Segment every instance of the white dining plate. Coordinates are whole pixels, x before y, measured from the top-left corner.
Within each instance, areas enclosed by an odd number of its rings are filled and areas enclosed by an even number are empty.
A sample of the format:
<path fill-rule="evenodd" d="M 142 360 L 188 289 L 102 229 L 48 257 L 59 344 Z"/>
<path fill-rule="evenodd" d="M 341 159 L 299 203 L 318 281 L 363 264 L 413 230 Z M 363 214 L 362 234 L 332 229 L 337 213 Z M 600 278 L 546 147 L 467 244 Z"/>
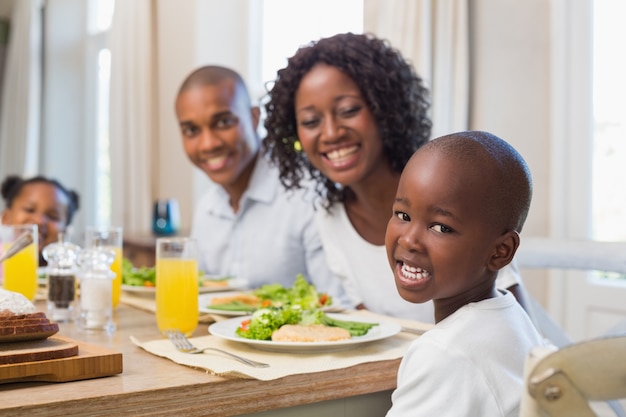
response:
<path fill-rule="evenodd" d="M 211 302 L 214 297 L 221 297 L 238 295 L 244 293 L 236 291 L 229 291 L 231 292 L 214 293 L 201 295 L 199 298 L 199 311 L 203 313 L 214 314 L 230 317 L 236 317 L 248 315 L 252 312 L 249 311 L 224 310 L 222 309 L 211 308 Z M 323 311 L 328 312 L 335 312 L 345 310 L 334 302 L 330 305 L 322 308 Z"/>
<path fill-rule="evenodd" d="M 213 286 L 199 286 L 199 294 L 221 292 L 239 289 L 245 284 L 241 281 L 234 278 L 228 280 L 227 285 L 223 286 L 219 285 Z M 135 286 L 122 284 L 122 290 L 126 291 L 130 293 L 143 294 L 155 294 L 156 290 L 156 287 L 140 286 Z M 219 280 L 219 277 L 211 278 L 205 276 L 205 279 L 211 280 L 212 279 Z"/>
<path fill-rule="evenodd" d="M 398 323 L 381 321 L 363 336 L 357 336 L 346 340 L 327 342 L 279 342 L 249 339 L 238 336 L 235 331 L 242 321 L 250 318 L 252 316 L 243 316 L 245 317 L 232 318 L 214 323 L 209 326 L 209 332 L 213 335 L 228 340 L 247 344 L 258 349 L 277 352 L 300 353 L 317 353 L 337 351 L 347 349 L 358 345 L 372 342 L 388 338 L 397 334 L 401 331 L 401 327 Z M 372 322 L 371 319 L 362 318 L 346 314 L 340 314 L 330 313 L 329 316 L 336 319 L 350 321 Z"/>
<path fill-rule="evenodd" d="M 250 311 L 237 311 L 217 309 L 211 308 L 211 303 L 213 298 L 218 297 L 222 297 L 233 296 L 237 295 L 242 294 L 242 292 L 234 291 L 222 291 L 224 292 L 216 293 L 204 294 L 200 295 L 199 300 L 199 311 L 202 313 L 217 314 L 223 316 L 230 316 L 234 317 L 238 316 L 242 316 L 250 314 Z"/>

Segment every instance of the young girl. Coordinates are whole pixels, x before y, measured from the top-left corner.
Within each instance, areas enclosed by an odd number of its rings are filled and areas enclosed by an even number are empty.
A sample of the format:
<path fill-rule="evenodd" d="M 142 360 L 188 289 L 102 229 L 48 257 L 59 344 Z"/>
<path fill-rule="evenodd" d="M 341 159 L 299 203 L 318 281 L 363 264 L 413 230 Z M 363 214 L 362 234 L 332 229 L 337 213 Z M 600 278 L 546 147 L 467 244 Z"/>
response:
<path fill-rule="evenodd" d="M 507 143 L 493 135 L 483 132 L 462 132 L 433 140 L 418 150 L 409 161 L 401 176 L 386 233 L 386 249 L 398 291 L 402 298 L 412 303 L 422 303 L 433 300 L 436 326 L 411 344 L 400 365 L 397 388 L 392 395 L 392 407 L 387 416 L 517 416 L 523 387 L 523 367 L 528 351 L 544 342 L 527 315 L 510 292 L 497 289 L 495 283 L 499 271 L 511 262 L 520 242 L 519 236 L 530 206 L 532 186 L 529 170 L 521 156 Z"/>
<path fill-rule="evenodd" d="M 8 176 L 2 184 L 1 195 L 5 202 L 5 207 L 1 218 L 3 224 L 37 224 L 40 256 L 40 264 L 45 265 L 41 252 L 46 245 L 58 241 L 59 234 L 66 231 L 79 207 L 79 196 L 75 191 L 66 189 L 62 184 L 55 180 L 40 176 L 24 179 L 17 176 Z"/>
<path fill-rule="evenodd" d="M 424 321 L 432 321 L 432 304 L 410 304 L 397 294 L 387 263 L 384 242 L 385 231 L 401 172 L 412 153 L 429 140 L 431 124 L 427 114 L 429 106 L 427 90 L 422 80 L 400 54 L 386 42 L 373 36 L 347 33 L 323 39 L 300 48 L 278 75 L 266 107 L 267 116 L 265 124 L 267 135 L 264 141 L 272 158 L 279 166 L 281 180 L 288 188 L 297 188 L 310 176 L 315 181 L 318 194 L 324 202 L 324 208 L 317 210 L 316 219 L 329 265 L 334 274 L 340 278 L 354 306 L 371 310 L 378 313 Z M 518 286 L 520 278 L 508 267 L 499 279 L 499 287 L 506 288 Z"/>

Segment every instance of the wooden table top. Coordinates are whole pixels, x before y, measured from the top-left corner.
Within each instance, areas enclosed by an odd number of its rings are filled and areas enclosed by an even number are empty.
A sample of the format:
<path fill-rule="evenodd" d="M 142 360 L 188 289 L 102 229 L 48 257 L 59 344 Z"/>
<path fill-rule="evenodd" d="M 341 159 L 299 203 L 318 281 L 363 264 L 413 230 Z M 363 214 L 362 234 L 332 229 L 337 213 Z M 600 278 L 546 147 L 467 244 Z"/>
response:
<path fill-rule="evenodd" d="M 109 413 L 117 415 L 169 415 L 228 416 L 270 410 L 391 390 L 395 388 L 397 370 L 401 359 L 361 364 L 348 368 L 311 374 L 294 375 L 270 381 L 220 377 L 207 374 L 203 371 L 183 366 L 144 351 L 130 342 L 131 335 L 141 340 L 151 340 L 160 337 L 153 314 L 120 304 L 114 314 L 119 329 L 112 335 L 101 333 L 86 333 L 72 324 L 61 324 L 61 335 L 123 353 L 123 374 L 96 379 L 61 383 L 39 383 L 29 382 L 0 384 L 0 415 L 16 414 L 34 416 L 62 415 L 66 416 Z M 193 336 L 208 335 L 207 326 L 200 324 Z"/>

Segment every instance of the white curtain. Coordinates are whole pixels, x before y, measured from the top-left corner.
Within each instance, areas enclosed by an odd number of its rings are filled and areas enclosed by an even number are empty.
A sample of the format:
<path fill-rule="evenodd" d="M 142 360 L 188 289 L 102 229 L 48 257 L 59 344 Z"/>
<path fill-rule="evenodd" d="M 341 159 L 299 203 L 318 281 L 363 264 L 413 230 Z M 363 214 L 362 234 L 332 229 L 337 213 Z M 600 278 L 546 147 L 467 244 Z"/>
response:
<path fill-rule="evenodd" d="M 38 158 L 40 143 L 42 76 L 42 0 L 21 0 L 15 2 L 10 24 L 9 39 L 7 47 L 6 66 L 4 74 L 2 101 L 0 117 L 0 181 L 10 174 L 25 176 L 31 176 L 38 173 Z"/>
<path fill-rule="evenodd" d="M 432 137 L 467 129 L 469 125 L 469 82 L 470 78 L 469 57 L 469 21 L 468 0 L 364 0 L 364 32 L 370 32 L 389 41 L 391 45 L 399 49 L 408 60 L 412 62 L 418 73 L 426 82 L 431 91 L 433 128 Z"/>
<path fill-rule="evenodd" d="M 154 176 L 152 175 L 155 146 L 153 126 L 155 125 L 157 105 L 157 94 L 155 86 L 156 70 L 154 63 L 154 44 L 153 25 L 154 5 L 152 0 L 116 1 L 110 36 L 111 60 L 110 127 L 111 181 L 112 199 L 111 224 L 124 226 L 124 233 L 141 234 L 151 231 L 151 207 Z"/>

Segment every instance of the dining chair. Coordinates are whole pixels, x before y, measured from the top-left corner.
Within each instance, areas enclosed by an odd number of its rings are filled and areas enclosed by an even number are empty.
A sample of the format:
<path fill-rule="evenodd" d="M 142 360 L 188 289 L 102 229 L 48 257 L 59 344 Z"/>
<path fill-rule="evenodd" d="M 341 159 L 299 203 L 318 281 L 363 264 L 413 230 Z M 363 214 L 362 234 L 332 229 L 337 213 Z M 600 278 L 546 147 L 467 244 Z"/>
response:
<path fill-rule="evenodd" d="M 538 347 L 529 354 L 525 368 L 525 388 L 522 398 L 520 417 L 596 416 L 589 402 L 604 402 L 617 417 L 626 416 L 623 406 L 616 400 L 626 398 L 626 320 L 609 330 L 610 336 L 573 343 L 569 337 L 534 298 L 530 297 L 530 313 L 539 330 L 554 344 L 550 347 Z M 520 268 L 535 269 L 569 269 L 610 272 L 626 274 L 626 243 L 525 237 L 516 255 L 516 260 Z"/>
<path fill-rule="evenodd" d="M 626 242 L 603 242 L 587 240 L 559 239 L 536 237 L 522 237 L 522 243 L 516 253 L 516 259 L 520 268 L 551 269 L 568 269 L 593 270 L 622 273 L 626 274 Z"/>
<path fill-rule="evenodd" d="M 533 349 L 527 358 L 524 371 L 525 384 L 521 402 L 520 417 L 597 417 L 591 402 L 605 402 L 609 405 L 616 405 L 615 400 L 626 398 L 626 335 L 621 335 L 584 341 L 561 348 L 541 346 Z M 611 407 L 616 414 L 620 415 L 621 410 Z"/>
<path fill-rule="evenodd" d="M 587 240 L 559 239 L 539 237 L 528 237 L 524 236 L 515 258 L 518 267 L 522 269 L 556 269 L 613 272 L 626 274 L 626 242 L 603 242 Z M 573 343 L 561 326 L 556 323 L 535 298 L 527 294 L 529 305 L 529 315 L 541 333 L 559 348 Z M 621 328 L 626 329 L 626 320 L 617 325 L 613 333 L 617 333 Z"/>

